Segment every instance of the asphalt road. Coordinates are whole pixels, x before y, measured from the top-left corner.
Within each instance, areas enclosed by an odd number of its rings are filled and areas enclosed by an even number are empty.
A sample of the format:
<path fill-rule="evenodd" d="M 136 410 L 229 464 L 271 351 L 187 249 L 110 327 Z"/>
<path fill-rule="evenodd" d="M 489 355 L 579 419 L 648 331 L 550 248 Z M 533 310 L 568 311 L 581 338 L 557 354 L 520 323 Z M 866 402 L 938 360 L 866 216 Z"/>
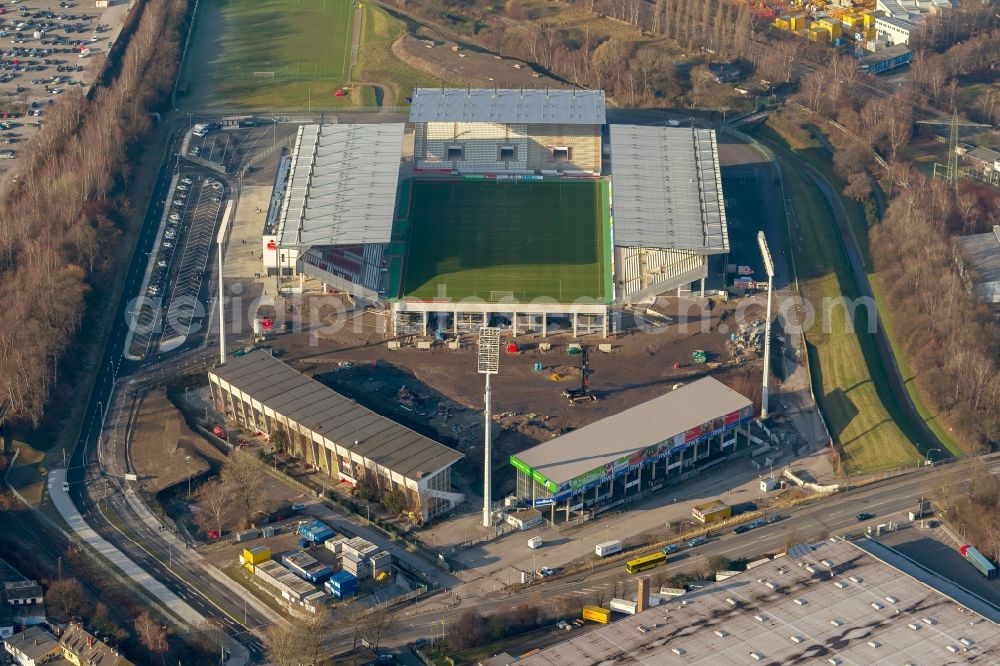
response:
<path fill-rule="evenodd" d="M 814 541 L 830 536 L 862 532 L 867 526 L 906 519 L 905 513 L 915 507 L 919 498 L 928 494 L 932 479 L 945 468 L 937 468 L 926 473 L 914 473 L 834 495 L 829 498 L 780 513 L 788 517 L 782 521 L 741 534 L 727 532 L 712 538 L 705 544 L 694 549 L 686 548 L 671 556 L 665 566 L 646 571 L 643 575 L 672 574 L 700 570 L 700 559 L 713 555 L 721 555 L 733 560 L 741 558 L 753 559 L 763 554 L 783 552 L 789 539 Z M 453 607 L 436 610 L 400 610 L 384 645 L 401 646 L 418 638 L 431 638 L 444 622 L 446 629 L 471 607 L 484 614 L 508 610 L 525 603 L 536 605 L 542 600 L 569 595 L 592 601 L 598 587 L 610 588 L 617 581 L 627 579 L 634 588 L 636 576 L 626 575 L 623 561 L 596 567 L 586 574 L 575 573 L 546 579 L 509 596 L 498 593 L 487 596 L 455 600 Z M 1000 471 L 1000 457 L 986 461 L 989 469 Z M 860 523 L 855 517 L 862 512 L 876 515 L 873 519 Z M 350 641 L 340 641 L 337 647 L 350 648 Z"/>
<path fill-rule="evenodd" d="M 217 603 L 227 607 L 228 615 L 160 562 L 171 560 L 167 542 L 146 528 L 119 494 L 112 481 L 112 494 L 104 500 L 127 526 L 145 529 L 142 548 L 105 520 L 93 505 L 104 493 L 101 468 L 98 464 L 98 447 L 102 424 L 116 381 L 156 365 L 159 359 L 155 357 L 139 365 L 122 360 L 127 332 L 127 321 L 124 315 L 128 302 L 138 294 L 147 264 L 148 253 L 152 251 L 172 175 L 178 167 L 178 149 L 184 132 L 176 129 L 172 135 L 167 158 L 162 163 L 152 195 L 126 277 L 126 282 L 105 347 L 85 415 L 82 432 L 69 462 L 67 473 L 73 501 L 95 530 L 207 618 L 212 619 L 230 636 L 244 645 L 255 659 L 263 658 L 263 647 L 258 637 L 249 632 L 266 625 L 268 621 L 248 607 L 228 588 L 205 577 L 204 573 L 178 563 L 179 571 L 209 590 Z M 246 613 L 246 626 L 233 619 L 241 617 Z M 159 369 L 165 372 L 173 364 L 166 362 Z"/>

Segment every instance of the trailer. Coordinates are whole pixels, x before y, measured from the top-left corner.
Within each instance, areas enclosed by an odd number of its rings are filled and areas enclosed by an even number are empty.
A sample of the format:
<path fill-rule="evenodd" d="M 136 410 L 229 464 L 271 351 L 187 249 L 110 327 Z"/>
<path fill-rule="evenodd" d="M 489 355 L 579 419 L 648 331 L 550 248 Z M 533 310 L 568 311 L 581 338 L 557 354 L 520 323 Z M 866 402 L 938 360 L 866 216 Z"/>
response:
<path fill-rule="evenodd" d="M 632 615 L 636 614 L 637 610 L 637 602 L 618 598 L 612 598 L 609 604 L 611 610 L 625 614 Z"/>
<path fill-rule="evenodd" d="M 622 551 L 622 543 L 619 539 L 614 541 L 610 541 L 598 544 L 595 547 L 595 554 L 600 557 L 604 557 Z"/>
<path fill-rule="evenodd" d="M 998 570 L 992 563 L 975 548 L 971 545 L 963 545 L 960 550 L 961 555 L 969 562 L 979 570 L 982 575 L 988 579 L 995 579 L 998 575 Z"/>
<path fill-rule="evenodd" d="M 596 622 L 602 624 L 607 624 L 610 620 L 611 614 L 611 610 L 596 606 L 584 606 L 582 610 L 582 619 Z"/>

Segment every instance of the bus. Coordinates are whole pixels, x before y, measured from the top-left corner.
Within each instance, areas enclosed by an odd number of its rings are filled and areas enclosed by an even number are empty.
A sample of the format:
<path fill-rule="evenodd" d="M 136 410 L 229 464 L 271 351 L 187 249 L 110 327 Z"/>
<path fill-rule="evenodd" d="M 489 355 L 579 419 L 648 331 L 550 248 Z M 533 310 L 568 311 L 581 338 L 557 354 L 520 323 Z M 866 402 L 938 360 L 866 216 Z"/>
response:
<path fill-rule="evenodd" d="M 632 574 L 640 572 L 657 566 L 666 562 L 667 556 L 662 552 L 652 554 L 631 560 L 626 563 L 626 569 L 627 573 Z"/>

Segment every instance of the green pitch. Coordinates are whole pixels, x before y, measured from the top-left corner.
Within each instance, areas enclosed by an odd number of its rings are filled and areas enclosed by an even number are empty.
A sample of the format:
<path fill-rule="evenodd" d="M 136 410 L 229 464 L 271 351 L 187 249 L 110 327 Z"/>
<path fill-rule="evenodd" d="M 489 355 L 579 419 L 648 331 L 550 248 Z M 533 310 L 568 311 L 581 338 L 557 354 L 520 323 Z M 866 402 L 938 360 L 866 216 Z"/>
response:
<path fill-rule="evenodd" d="M 394 238 L 403 239 L 402 276 L 399 296 L 426 300 L 444 297 L 453 300 L 473 297 L 490 302 L 512 297 L 522 302 L 543 298 L 566 304 L 584 297 L 604 303 L 610 292 L 609 224 L 607 183 L 591 181 L 412 180 L 404 184 Z"/>
<path fill-rule="evenodd" d="M 185 107 L 277 110 L 310 108 L 314 111 L 357 104 L 361 101 L 333 95 L 349 77 L 354 0 L 201 0 L 191 47 L 185 62 L 184 80 L 191 84 L 191 99 L 182 99 Z"/>

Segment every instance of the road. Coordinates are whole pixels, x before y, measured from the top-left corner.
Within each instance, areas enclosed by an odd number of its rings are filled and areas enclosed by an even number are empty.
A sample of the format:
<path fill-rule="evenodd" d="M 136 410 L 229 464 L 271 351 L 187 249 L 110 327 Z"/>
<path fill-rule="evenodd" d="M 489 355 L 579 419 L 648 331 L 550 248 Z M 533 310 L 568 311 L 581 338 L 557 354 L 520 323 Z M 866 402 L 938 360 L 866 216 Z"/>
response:
<path fill-rule="evenodd" d="M 99 441 L 116 383 L 136 380 L 140 383 L 165 376 L 185 363 L 202 360 L 198 352 L 174 355 L 162 364 L 157 356 L 141 364 L 125 362 L 123 356 L 128 324 L 124 315 L 130 300 L 138 296 L 148 261 L 148 253 L 152 251 L 172 175 L 179 167 L 177 152 L 183 132 L 180 128 L 172 131 L 167 157 L 160 168 L 152 195 L 126 276 L 126 281 L 95 379 L 94 387 L 86 410 L 82 432 L 68 464 L 67 479 L 70 484 L 70 498 L 93 529 L 202 615 L 217 623 L 230 637 L 244 645 L 254 660 L 263 658 L 263 646 L 255 633 L 269 623 L 269 619 L 258 613 L 228 587 L 206 576 L 204 571 L 183 556 L 174 556 L 173 547 L 163 536 L 148 528 L 124 499 L 120 478 L 104 477 L 104 463 L 116 466 L 120 475 L 128 469 L 123 445 L 109 448 L 111 461 L 101 454 Z M 105 503 L 106 509 L 129 531 L 141 538 L 141 546 L 109 521 L 95 506 L 99 500 Z M 199 588 L 190 585 L 186 580 L 198 580 Z"/>
<path fill-rule="evenodd" d="M 666 574 L 670 575 L 701 569 L 699 559 L 719 554 L 733 560 L 743 558 L 752 559 L 763 554 L 783 552 L 789 539 L 814 541 L 828 536 L 862 532 L 867 526 L 892 521 L 906 521 L 905 512 L 915 507 L 919 498 L 926 495 L 934 477 L 948 470 L 945 466 L 926 475 L 906 475 L 834 495 L 829 498 L 780 513 L 789 517 L 779 522 L 741 534 L 729 532 L 712 538 L 706 544 L 693 549 L 685 548 L 669 559 L 666 566 L 647 571 L 644 575 Z M 593 568 L 592 572 L 569 574 L 548 579 L 507 596 L 503 592 L 458 600 L 453 607 L 400 610 L 386 645 L 401 646 L 418 638 L 430 638 L 445 623 L 446 629 L 471 607 L 484 614 L 507 611 L 521 604 L 539 605 L 541 599 L 550 600 L 567 595 L 591 602 L 600 587 L 610 589 L 616 582 L 627 579 L 634 588 L 636 577 L 624 573 L 624 561 Z M 1000 458 L 991 458 L 986 463 L 992 473 L 1000 473 Z M 859 524 L 856 516 L 862 512 L 874 514 L 874 519 Z M 339 647 L 350 647 L 349 641 L 340 641 Z"/>

